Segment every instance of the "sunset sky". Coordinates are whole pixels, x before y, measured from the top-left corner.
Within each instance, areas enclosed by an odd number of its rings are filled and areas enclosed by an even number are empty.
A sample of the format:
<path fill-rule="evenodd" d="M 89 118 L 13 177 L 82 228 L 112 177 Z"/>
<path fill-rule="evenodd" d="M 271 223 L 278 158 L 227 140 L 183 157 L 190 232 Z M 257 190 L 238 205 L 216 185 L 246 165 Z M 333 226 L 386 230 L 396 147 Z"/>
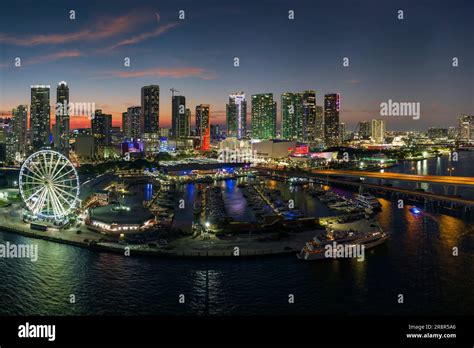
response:
<path fill-rule="evenodd" d="M 281 92 L 316 89 L 318 105 L 322 105 L 324 93 L 341 92 L 341 122 L 347 122 L 351 131 L 359 120 L 379 118 L 379 103 L 389 100 L 421 102 L 421 119 L 391 118 L 386 121 L 388 130 L 407 129 L 421 130 L 431 126 L 450 126 L 456 124 L 456 116 L 461 113 L 474 114 L 474 28 L 472 21 L 474 2 L 468 0 L 432 1 L 249 1 L 98 1 L 83 0 L 79 1 L 21 1 L 0 3 L 0 111 L 7 116 L 16 105 L 30 103 L 30 84 L 51 84 L 51 102 L 55 103 L 56 87 L 59 81 L 68 81 L 71 102 L 93 102 L 105 112 L 113 114 L 115 126 L 121 124 L 121 113 L 129 106 L 140 104 L 140 87 L 149 84 L 160 84 L 160 127 L 170 127 L 171 87 L 186 96 L 187 107 L 191 108 L 194 122 L 195 104 L 211 103 L 211 123 L 225 124 L 225 105 L 231 92 L 244 91 L 249 101 L 251 94 L 272 92 L 279 107 Z M 88 117 L 72 117 L 72 127 L 89 127 Z M 342 67 L 343 56 L 350 58 L 350 67 Z M 22 67 L 14 67 L 14 57 L 21 57 Z M 452 57 L 459 57 L 459 67 L 452 68 Z M 76 20 L 69 20 L 69 10 L 76 10 Z M 185 20 L 178 20 L 178 10 L 185 10 Z M 295 10 L 295 20 L 288 20 L 288 10 Z M 131 67 L 124 67 L 124 57 L 131 57 Z M 240 67 L 233 67 L 233 57 L 240 57 Z M 404 10 L 404 20 L 397 20 L 398 9 Z M 247 113 L 250 121 L 250 101 Z"/>

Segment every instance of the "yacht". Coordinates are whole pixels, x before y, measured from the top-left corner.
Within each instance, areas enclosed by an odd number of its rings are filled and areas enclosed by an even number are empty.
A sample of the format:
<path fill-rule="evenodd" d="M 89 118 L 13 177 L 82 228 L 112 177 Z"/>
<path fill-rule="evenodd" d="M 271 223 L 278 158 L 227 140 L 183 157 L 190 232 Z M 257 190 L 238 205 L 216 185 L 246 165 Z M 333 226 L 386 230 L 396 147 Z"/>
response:
<path fill-rule="evenodd" d="M 307 183 L 310 181 L 306 178 L 303 178 L 293 177 L 288 180 L 291 186 L 292 185 L 302 185 Z"/>
<path fill-rule="evenodd" d="M 380 203 L 375 197 L 368 193 L 364 193 L 360 194 L 356 194 L 354 198 L 355 203 L 364 207 L 364 208 L 368 208 L 373 210 L 380 209 L 381 209 L 381 205 Z"/>
<path fill-rule="evenodd" d="M 359 248 L 363 246 L 364 250 L 367 250 L 383 243 L 388 239 L 389 235 L 379 228 L 379 230 L 370 232 L 338 231 L 315 237 L 305 245 L 297 255 L 298 259 L 307 261 L 314 260 L 319 260 L 333 257 L 327 255 L 327 250 L 326 245 L 331 244 L 335 246 L 339 246 L 341 245 L 346 248 L 353 249 Z"/>

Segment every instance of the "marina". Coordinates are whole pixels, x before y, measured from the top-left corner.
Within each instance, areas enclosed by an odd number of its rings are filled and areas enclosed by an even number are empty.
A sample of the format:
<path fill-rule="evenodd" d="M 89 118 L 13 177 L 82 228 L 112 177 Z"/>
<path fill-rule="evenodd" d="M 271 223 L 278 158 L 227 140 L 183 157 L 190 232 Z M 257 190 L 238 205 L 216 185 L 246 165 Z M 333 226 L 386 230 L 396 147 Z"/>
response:
<path fill-rule="evenodd" d="M 10 274 L 19 274 L 8 280 L 13 284 L 30 283 L 19 289 L 33 289 L 33 295 L 42 298 L 35 273 L 49 274 L 53 263 L 60 260 L 61 269 L 54 269 L 61 282 L 51 281 L 52 291 L 66 294 L 73 285 L 65 275 L 74 271 L 83 285 L 83 291 L 93 296 L 90 304 L 80 303 L 73 307 L 25 301 L 20 313 L 78 314 L 93 311 L 111 314 L 136 313 L 129 305 L 136 307 L 141 314 L 163 313 L 204 314 L 219 313 L 256 314 L 255 308 L 266 308 L 267 313 L 302 313 L 309 310 L 321 313 L 347 313 L 347 307 L 354 313 L 376 313 L 382 306 L 386 312 L 396 314 L 406 311 L 426 313 L 469 313 L 474 305 L 468 301 L 460 306 L 455 294 L 471 291 L 472 283 L 465 281 L 464 273 L 472 268 L 468 258 L 473 225 L 455 216 L 432 212 L 431 207 L 422 202 L 399 209 L 395 199 L 372 192 L 382 208 L 371 212 L 356 206 L 354 196 L 360 192 L 336 185 L 329 186 L 324 183 L 306 183 L 302 185 L 291 185 L 284 180 L 275 180 L 267 176 L 246 176 L 234 179 L 170 185 L 131 182 L 123 187 L 135 201 L 166 219 L 173 214 L 172 222 L 168 221 L 160 227 L 161 232 L 148 241 L 132 238 L 125 244 L 105 235 L 82 228 L 79 235 L 75 229 L 61 230 L 50 228 L 46 231 L 31 230 L 25 222 L 12 223 L 19 218 L 17 203 L 0 208 L 0 218 L 3 228 L 0 236 L 4 241 L 39 244 L 38 262 L 14 272 L 15 265 L 0 259 L 3 269 Z M 384 242 L 363 251 L 364 262 L 358 262 L 361 250 L 351 248 L 351 257 L 340 257 L 311 261 L 298 260 L 297 256 L 307 244 L 331 231 L 347 231 L 376 232 L 375 224 L 389 236 Z M 193 231 L 193 223 L 202 227 L 203 197 L 207 189 L 219 187 L 225 214 L 233 219 L 226 225 L 226 232 L 211 232 Z M 264 219 L 255 213 L 267 205 L 271 216 L 279 216 L 274 207 L 287 207 L 290 200 L 303 215 L 295 220 Z M 168 294 L 197 287 L 209 293 L 194 293 L 189 307 L 176 307 Z M 379 291 L 380 285 L 395 290 L 411 289 L 412 296 L 404 307 L 386 305 L 392 300 L 389 292 Z M 106 188 L 116 179 L 106 175 L 88 181 L 82 188 L 85 193 Z M 100 301 L 94 300 L 94 295 L 102 285 L 104 277 L 117 280 L 106 284 L 114 288 L 113 294 L 103 294 Z M 291 292 L 298 296 L 294 307 L 273 306 L 283 296 Z M 147 294 L 157 288 L 164 289 L 161 301 L 151 300 Z M 450 253 L 454 244 L 468 251 L 455 258 Z M 242 285 L 242 277 L 235 274 L 246 274 L 245 281 L 257 285 L 251 290 Z M 211 300 L 230 295 L 232 299 L 225 303 Z M 122 287 L 124 278 L 131 282 L 131 287 Z M 207 297 L 211 298 L 209 307 L 202 307 Z M 130 252 L 130 257 L 123 257 L 126 246 Z M 116 299 L 128 297 L 127 305 Z M 76 263 L 88 273 L 78 272 Z M 348 291 L 356 295 L 350 298 L 344 296 Z M 344 211 L 347 207 L 356 208 L 354 212 Z M 93 266 L 98 259 L 102 260 L 98 267 Z M 247 201 L 254 201 L 258 206 L 249 205 Z M 103 305 L 104 299 L 113 306 Z M 135 274 L 132 279 L 125 274 Z M 450 296 L 440 296 L 440 291 Z"/>

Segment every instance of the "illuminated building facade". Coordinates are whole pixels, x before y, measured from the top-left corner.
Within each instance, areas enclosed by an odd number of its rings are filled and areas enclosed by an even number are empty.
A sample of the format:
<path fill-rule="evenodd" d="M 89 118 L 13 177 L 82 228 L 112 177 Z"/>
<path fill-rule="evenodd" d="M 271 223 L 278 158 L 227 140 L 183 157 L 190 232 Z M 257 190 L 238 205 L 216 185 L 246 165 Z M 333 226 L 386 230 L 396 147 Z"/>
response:
<path fill-rule="evenodd" d="M 229 96 L 229 102 L 226 106 L 226 115 L 227 137 L 235 137 L 241 139 L 246 136 L 247 128 L 247 104 L 244 92 L 239 92 Z"/>
<path fill-rule="evenodd" d="M 314 141 L 316 132 L 317 113 L 316 100 L 316 92 L 313 90 L 305 90 L 302 95 L 303 121 L 302 132 L 302 137 L 301 141 L 307 142 Z"/>
<path fill-rule="evenodd" d="M 200 150 L 206 151 L 210 150 L 210 104 L 201 104 L 196 106 L 196 134 L 200 140 L 200 147 L 199 145 Z"/>
<path fill-rule="evenodd" d="M 289 92 L 281 94 L 281 135 L 283 139 L 288 140 L 297 140 L 302 139 L 303 125 L 303 102 L 301 93 L 290 93 Z"/>
<path fill-rule="evenodd" d="M 69 153 L 70 124 L 69 105 L 70 100 L 69 97 L 69 87 L 65 81 L 60 81 L 57 87 L 56 94 L 56 110 L 55 129 L 56 133 L 55 140 L 56 138 L 55 148 L 60 152 L 67 156 Z"/>
<path fill-rule="evenodd" d="M 141 92 L 141 120 L 140 133 L 154 133 L 159 131 L 159 119 L 160 93 L 160 89 L 158 85 L 151 85 L 142 87 Z"/>
<path fill-rule="evenodd" d="M 112 119 L 112 115 L 108 114 L 103 114 L 101 109 L 97 109 L 94 114 L 91 121 L 91 131 L 94 138 L 95 147 L 100 146 L 107 146 L 111 145 L 111 137 Z"/>
<path fill-rule="evenodd" d="M 172 97 L 172 120 L 171 135 L 175 138 L 184 138 L 189 136 L 190 127 L 186 105 L 186 100 L 184 96 L 176 96 L 178 95 Z"/>
<path fill-rule="evenodd" d="M 89 229 L 110 235 L 131 234 L 143 232 L 148 230 L 156 224 L 155 216 L 146 209 L 138 205 L 124 206 L 116 203 L 106 205 L 90 209 L 88 213 L 88 217 L 85 222 Z"/>
<path fill-rule="evenodd" d="M 325 142 L 326 146 L 337 146 L 340 140 L 339 137 L 339 122 L 340 100 L 340 96 L 337 92 L 332 94 L 326 94 L 324 98 L 324 116 Z"/>
<path fill-rule="evenodd" d="M 50 146 L 50 85 L 31 85 L 31 99 L 30 122 L 30 127 L 32 134 L 32 150 L 35 151 L 39 150 L 43 147 Z"/>
<path fill-rule="evenodd" d="M 28 105 L 19 105 L 18 107 L 12 110 L 11 130 L 13 135 L 12 140 L 12 153 L 8 154 L 12 157 L 9 159 L 14 160 L 16 157 L 17 152 L 21 158 L 26 154 L 27 150 L 27 117 Z"/>
<path fill-rule="evenodd" d="M 141 137 L 140 129 L 141 111 L 142 110 L 140 106 L 133 106 L 128 108 L 127 107 L 127 112 L 125 116 L 123 127 L 124 133 L 125 138 L 130 140 L 135 139 L 140 139 Z"/>
<path fill-rule="evenodd" d="M 283 139 L 290 140 L 295 140 L 303 142 L 313 141 L 315 139 L 316 125 L 316 91 L 308 90 L 301 93 L 293 93 L 289 92 L 281 94 L 281 118 L 282 122 L 281 129 L 281 135 Z"/>
<path fill-rule="evenodd" d="M 252 95 L 251 118 L 252 135 L 251 135 L 252 139 L 259 139 L 264 140 L 276 138 L 276 102 L 273 101 L 273 93 L 267 93 L 265 94 L 260 94 Z"/>
<path fill-rule="evenodd" d="M 318 140 L 320 141 L 324 139 L 324 111 L 322 106 L 316 106 L 315 124 L 314 129 L 314 140 Z"/>
<path fill-rule="evenodd" d="M 369 122 L 367 121 L 363 121 L 359 122 L 358 126 L 359 132 L 358 130 L 359 139 L 366 140 L 368 140 L 371 136 L 371 126 Z"/>
<path fill-rule="evenodd" d="M 159 133 L 143 133 L 142 137 L 143 147 L 145 155 L 154 155 L 159 153 L 160 151 L 160 137 Z"/>
<path fill-rule="evenodd" d="M 474 115 L 461 115 L 459 116 L 458 117 L 458 140 L 462 143 L 473 143 L 474 141 Z"/>
<path fill-rule="evenodd" d="M 383 144 L 385 141 L 385 134 L 386 128 L 385 121 L 383 120 L 378 119 L 375 119 L 371 120 L 371 137 L 373 141 L 377 144 Z"/>

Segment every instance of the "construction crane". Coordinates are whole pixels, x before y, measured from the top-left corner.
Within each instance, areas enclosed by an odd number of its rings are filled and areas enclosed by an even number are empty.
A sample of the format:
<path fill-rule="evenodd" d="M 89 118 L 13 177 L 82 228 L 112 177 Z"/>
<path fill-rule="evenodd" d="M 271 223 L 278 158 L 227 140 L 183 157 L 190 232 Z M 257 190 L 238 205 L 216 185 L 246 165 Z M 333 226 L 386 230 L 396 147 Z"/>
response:
<path fill-rule="evenodd" d="M 172 93 L 172 99 L 174 97 L 174 93 L 176 92 L 180 92 L 178 90 L 174 89 L 174 88 L 173 86 L 170 90 Z"/>

